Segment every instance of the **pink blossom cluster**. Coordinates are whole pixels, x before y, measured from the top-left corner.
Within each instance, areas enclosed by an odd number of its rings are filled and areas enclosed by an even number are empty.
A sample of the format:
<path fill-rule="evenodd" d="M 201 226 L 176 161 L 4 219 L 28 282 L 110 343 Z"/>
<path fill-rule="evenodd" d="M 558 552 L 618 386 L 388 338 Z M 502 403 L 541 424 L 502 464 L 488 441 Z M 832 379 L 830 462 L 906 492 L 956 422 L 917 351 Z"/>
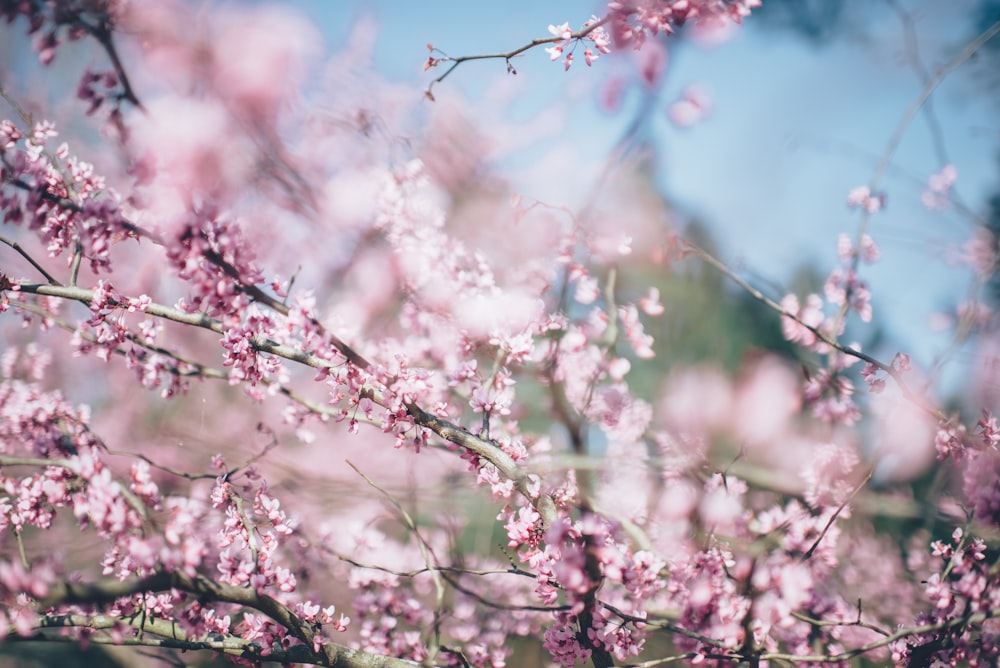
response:
<path fill-rule="evenodd" d="M 866 362 L 861 371 L 861 376 L 868 386 L 869 390 L 873 393 L 881 393 L 885 388 L 889 378 L 886 371 L 878 368 L 870 362 Z M 903 374 L 912 370 L 912 366 L 910 356 L 905 353 L 897 353 L 890 363 L 890 370 L 898 374 Z"/>
<path fill-rule="evenodd" d="M 761 6 L 761 0 L 616 0 L 609 3 L 611 31 L 616 41 L 623 44 L 632 43 L 635 49 L 641 48 L 647 39 L 659 34 L 670 35 L 688 22 L 712 23 L 729 22 L 740 23 L 749 16 L 752 10 Z"/>
<path fill-rule="evenodd" d="M 298 552 L 294 544 L 297 522 L 288 516 L 278 499 L 271 493 L 265 480 L 251 467 L 233 476 L 231 471 L 220 475 L 211 491 L 211 506 L 224 512 L 225 518 L 213 539 L 200 540 L 209 513 L 205 504 L 193 504 L 190 499 L 176 498 L 167 499 L 166 504 L 171 513 L 165 536 L 166 540 L 180 546 L 182 556 L 192 555 L 193 563 L 162 563 L 163 568 L 184 568 L 190 575 L 208 554 L 217 555 L 216 571 L 220 582 L 251 588 L 262 595 L 270 595 L 289 606 L 303 623 L 314 624 L 317 631 L 312 637 L 313 650 L 319 653 L 334 631 L 341 633 L 347 630 L 351 620 L 332 605 L 324 607 L 307 598 L 300 592 L 299 577 L 309 577 L 304 560 L 289 561 L 289 551 Z M 265 617 L 247 612 L 237 628 L 245 639 L 260 644 L 264 657 L 277 647 L 286 648 L 302 643 L 287 628 Z M 199 621 L 201 628 L 217 619 L 213 610 L 206 610 Z M 223 625 L 213 630 L 219 633 L 230 633 L 229 616 Z M 225 468 L 224 460 L 217 457 L 213 464 L 217 468 Z"/>
<path fill-rule="evenodd" d="M 860 412 L 852 397 L 855 391 L 854 382 L 845 372 L 859 362 L 859 357 L 831 347 L 829 343 L 845 333 L 847 313 L 854 311 L 863 322 L 870 322 L 872 317 L 871 294 L 868 284 L 857 275 L 860 262 L 872 263 L 880 259 L 880 251 L 870 235 L 862 234 L 855 244 L 845 233 L 838 237 L 838 254 L 842 264 L 830 272 L 824 284 L 824 299 L 816 294 L 809 294 L 805 305 L 801 305 L 797 296 L 789 294 L 782 299 L 780 305 L 783 311 L 782 330 L 786 339 L 827 357 L 827 365 L 809 374 L 805 384 L 805 397 L 813 407 L 814 414 L 830 422 L 855 423 L 860 417 Z M 862 376 L 873 390 L 878 390 L 877 370 L 869 364 L 862 372 Z M 908 370 L 908 357 L 897 355 L 893 363 L 895 371 L 900 372 Z M 838 308 L 836 316 L 827 316 L 825 310 L 826 303 Z M 855 345 L 853 349 L 860 353 L 860 348 Z"/>
<path fill-rule="evenodd" d="M 863 322 L 870 322 L 872 317 L 871 294 L 867 283 L 858 277 L 856 267 L 859 262 L 874 263 L 880 258 L 880 251 L 870 236 L 863 233 L 856 247 L 843 233 L 838 240 L 838 253 L 844 266 L 833 270 L 824 284 L 824 291 L 828 302 L 840 308 L 856 312 Z"/>
<path fill-rule="evenodd" d="M 1000 583 L 987 561 L 987 546 L 981 539 L 969 536 L 960 528 L 954 530 L 950 541 L 935 540 L 931 546 L 937 565 L 923 587 L 930 607 L 918 617 L 918 623 L 932 624 L 952 619 L 960 609 L 962 614 L 984 614 L 988 617 L 980 623 L 965 625 L 950 625 L 938 630 L 895 641 L 892 645 L 892 660 L 898 664 L 916 661 L 923 661 L 943 666 L 988 665 L 997 661 L 1000 656 L 1000 628 L 992 617 L 1000 598 Z"/>
<path fill-rule="evenodd" d="M 254 255 L 247 243 L 237 222 L 219 216 L 210 209 L 193 211 L 178 228 L 176 238 L 167 241 L 167 256 L 171 267 L 192 291 L 189 297 L 180 301 L 177 306 L 188 312 L 204 312 L 208 315 L 234 324 L 239 322 L 241 312 L 251 304 L 241 286 L 264 283 L 264 278 L 254 263 Z M 267 325 L 267 321 L 260 321 L 258 327 Z"/>
<path fill-rule="evenodd" d="M 921 194 L 921 201 L 927 209 L 936 210 L 946 209 L 950 201 L 950 192 L 958 177 L 957 168 L 950 164 L 944 166 L 939 173 L 933 174 L 928 178 L 927 187 Z"/>
<path fill-rule="evenodd" d="M 558 26 L 549 24 L 548 29 L 550 34 L 561 40 L 545 50 L 553 61 L 563 58 L 565 69 L 569 70 L 572 65 L 576 45 L 583 41 L 590 43 L 583 50 L 584 60 L 588 66 L 592 66 L 593 62 L 599 58 L 599 53 L 610 54 L 610 36 L 597 17 L 594 16 L 586 22 L 581 30 L 582 36 L 577 36 L 570 28 L 568 23 L 564 23 Z"/>
<path fill-rule="evenodd" d="M 71 156 L 66 142 L 61 144 L 53 151 L 46 144 L 58 134 L 53 124 L 46 121 L 37 122 L 29 133 L 23 133 L 11 120 L 0 120 L 0 206 L 4 210 L 4 222 L 25 226 L 40 238 L 52 258 L 77 250 L 89 261 L 92 272 L 111 271 L 110 251 L 113 245 L 133 235 L 121 211 L 119 194 L 107 187 L 92 165 Z"/>
<path fill-rule="evenodd" d="M 349 587 L 356 592 L 353 601 L 353 607 L 359 623 L 360 647 L 374 653 L 407 658 L 414 661 L 424 661 L 429 655 L 428 648 L 418 629 L 429 622 L 429 612 L 395 574 L 359 569 L 352 571 Z"/>
<path fill-rule="evenodd" d="M 848 194 L 847 201 L 849 207 L 856 208 L 860 208 L 865 212 L 869 214 L 873 214 L 885 208 L 886 204 L 886 196 L 884 192 L 874 192 L 867 186 L 859 186 L 852 189 Z"/>

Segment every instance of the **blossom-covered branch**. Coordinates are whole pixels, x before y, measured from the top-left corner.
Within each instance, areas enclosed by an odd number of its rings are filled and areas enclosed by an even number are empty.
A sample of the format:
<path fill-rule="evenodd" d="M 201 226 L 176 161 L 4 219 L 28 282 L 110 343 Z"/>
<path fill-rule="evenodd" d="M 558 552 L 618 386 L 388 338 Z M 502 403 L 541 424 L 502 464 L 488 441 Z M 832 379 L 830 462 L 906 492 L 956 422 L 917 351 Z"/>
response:
<path fill-rule="evenodd" d="M 544 131 L 529 135 L 533 205 L 515 192 L 504 149 L 525 133 L 500 110 L 472 101 L 430 106 L 371 71 L 371 28 L 359 27 L 318 77 L 319 30 L 286 7 L 214 8 L 198 13 L 183 3 L 0 3 L 0 13 L 34 36 L 45 63 L 66 39 L 91 35 L 112 70 L 82 73 L 76 119 L 50 123 L 0 89 L 20 120 L 0 120 L 0 217 L 4 225 L 0 304 L 0 630 L 15 639 L 216 652 L 246 664 L 280 661 L 332 666 L 450 666 L 502 668 L 542 649 L 560 666 L 760 663 L 845 664 L 856 658 L 900 664 L 996 662 L 998 578 L 994 537 L 1000 522 L 1000 427 L 987 399 L 967 413 L 946 414 L 911 357 L 844 342 L 846 327 L 874 323 L 876 283 L 860 270 L 883 256 L 871 234 L 841 235 L 821 291 L 772 299 L 698 244 L 682 243 L 685 212 L 660 194 L 653 165 L 616 150 L 577 208 L 548 203 L 550 179 L 578 178 L 557 167 L 582 158 L 547 153 Z M 757 0 L 621 0 L 574 31 L 567 22 L 511 51 L 453 58 L 432 47 L 425 68 L 442 68 L 426 92 L 472 59 L 513 60 L 538 46 L 564 66 L 643 48 L 637 80 L 649 83 L 664 66 L 669 35 L 692 23 L 700 35 L 741 24 Z M 739 300 L 677 259 L 695 254 L 754 298 Z M 725 363 L 706 360 L 708 333 L 693 323 L 720 304 L 739 313 L 705 320 L 726 347 Z M 959 172 L 944 167 L 927 182 L 927 208 L 944 207 Z M 866 218 L 887 202 L 877 177 L 847 198 Z M 983 278 L 998 265 L 995 239 L 967 250 Z M 107 135 L 60 137 L 94 121 Z M 597 140 L 586 142 L 584 158 L 601 160 Z"/>
<path fill-rule="evenodd" d="M 108 580 L 85 583 L 63 581 L 50 584 L 46 595 L 40 603 L 47 607 L 77 604 L 100 605 L 131 595 L 179 590 L 191 594 L 204 601 L 218 601 L 237 604 L 261 612 L 292 631 L 303 642 L 298 648 L 273 655 L 271 648 L 258 645 L 248 638 L 207 639 L 202 641 L 188 641 L 175 624 L 142 624 L 142 630 L 161 636 L 161 640 L 153 640 L 149 645 L 187 649 L 210 649 L 252 660 L 285 661 L 289 660 L 334 668 L 401 668 L 418 665 L 412 662 L 361 652 L 333 643 L 316 641 L 316 632 L 312 626 L 286 606 L 272 598 L 244 587 L 235 587 L 197 576 L 193 577 L 177 572 L 159 572 L 146 577 L 129 580 Z M 44 618 L 42 627 L 64 627 L 113 628 L 115 623 L 122 624 L 121 619 L 108 622 L 110 618 L 72 615 Z"/>

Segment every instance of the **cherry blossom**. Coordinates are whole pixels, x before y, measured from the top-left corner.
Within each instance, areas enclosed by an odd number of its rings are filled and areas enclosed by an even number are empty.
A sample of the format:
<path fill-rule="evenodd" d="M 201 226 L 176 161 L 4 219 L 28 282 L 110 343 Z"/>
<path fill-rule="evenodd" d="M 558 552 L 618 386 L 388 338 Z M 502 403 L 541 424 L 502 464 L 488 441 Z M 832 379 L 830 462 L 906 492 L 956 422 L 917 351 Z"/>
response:
<path fill-rule="evenodd" d="M 884 193 L 873 193 L 868 186 L 859 186 L 848 192 L 847 202 L 850 207 L 854 207 L 861 208 L 865 211 L 870 214 L 876 213 L 885 207 L 886 197 Z"/>
<path fill-rule="evenodd" d="M 944 166 L 939 173 L 933 174 L 928 178 L 927 187 L 921 195 L 921 201 L 929 210 L 943 210 L 950 204 L 949 193 L 957 179 L 958 174 L 955 166 L 950 164 Z"/>

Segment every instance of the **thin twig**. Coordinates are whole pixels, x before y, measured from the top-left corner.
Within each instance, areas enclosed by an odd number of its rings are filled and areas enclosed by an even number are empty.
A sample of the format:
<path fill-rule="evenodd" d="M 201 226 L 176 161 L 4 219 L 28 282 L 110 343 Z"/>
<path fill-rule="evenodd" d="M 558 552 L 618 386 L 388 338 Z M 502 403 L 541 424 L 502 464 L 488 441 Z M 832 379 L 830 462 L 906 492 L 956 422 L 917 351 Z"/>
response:
<path fill-rule="evenodd" d="M 450 67 L 442 74 L 432 81 L 428 86 L 425 93 L 429 99 L 434 100 L 431 90 L 435 84 L 445 80 L 461 63 L 478 60 L 501 59 L 508 63 L 510 73 L 516 73 L 510 65 L 510 60 L 531 49 L 544 45 L 564 42 L 567 38 L 560 36 L 534 39 L 530 42 L 510 51 L 502 53 L 480 54 L 470 56 L 452 57 L 437 49 L 433 50 L 443 54 L 442 58 L 436 60 L 435 66 L 441 63 L 451 63 Z M 607 16 L 576 32 L 572 33 L 568 39 L 577 40 L 583 39 L 596 29 L 606 24 L 611 18 Z"/>
<path fill-rule="evenodd" d="M 95 26 L 81 20 L 77 23 L 96 39 L 108 55 L 122 88 L 120 98 L 132 104 L 138 109 L 145 112 L 144 108 L 137 96 L 119 56 L 113 41 L 113 31 L 107 16 L 101 18 Z"/>
<path fill-rule="evenodd" d="M 61 286 L 62 284 L 50 274 L 17 242 L 0 236 L 0 243 L 6 244 L 18 253 L 27 261 L 51 284 Z"/>
<path fill-rule="evenodd" d="M 14 110 L 28 128 L 33 127 L 33 121 L 31 116 L 1 84 L 0 86 L 0 98 L 4 99 Z"/>
<path fill-rule="evenodd" d="M 869 184 L 870 190 L 875 192 L 887 170 L 912 120 L 938 87 L 950 73 L 969 59 L 1000 32 L 1000 21 L 997 21 L 969 43 L 963 49 L 944 64 L 927 80 L 919 95 L 903 113 L 897 126 L 890 138 Z M 863 206 L 857 238 L 860 239 L 867 230 L 870 214 Z M 857 271 L 857 264 L 860 260 L 860 255 L 855 255 L 853 269 Z"/>
<path fill-rule="evenodd" d="M 397 499 L 379 486 L 351 462 L 346 462 L 357 473 L 373 488 L 382 494 L 393 505 L 415 537 L 426 567 L 434 582 L 436 595 L 433 626 L 434 632 L 434 644 L 430 647 L 431 661 L 441 649 L 440 626 L 443 614 L 445 590 L 444 581 L 435 556 L 421 534 L 413 518 Z"/>
<path fill-rule="evenodd" d="M 831 514 L 816 540 L 806 552 L 802 555 L 801 560 L 804 561 L 810 559 L 837 518 L 847 506 L 850 502 L 864 487 L 872 478 L 875 472 L 875 467 L 871 467 L 865 476 L 855 487 L 852 491 L 839 505 L 835 512 Z"/>
<path fill-rule="evenodd" d="M 913 404 L 939 421 L 947 419 L 943 413 L 924 401 L 908 386 L 901 373 L 890 365 L 856 349 L 846 346 L 817 327 L 805 322 L 795 314 L 786 310 L 779 304 L 745 281 L 726 265 L 703 249 L 688 242 L 684 242 L 687 252 L 695 254 L 746 291 L 751 297 L 764 304 L 782 316 L 790 319 L 808 330 L 824 343 L 840 352 L 868 363 L 892 377 L 899 387 L 904 397 Z"/>

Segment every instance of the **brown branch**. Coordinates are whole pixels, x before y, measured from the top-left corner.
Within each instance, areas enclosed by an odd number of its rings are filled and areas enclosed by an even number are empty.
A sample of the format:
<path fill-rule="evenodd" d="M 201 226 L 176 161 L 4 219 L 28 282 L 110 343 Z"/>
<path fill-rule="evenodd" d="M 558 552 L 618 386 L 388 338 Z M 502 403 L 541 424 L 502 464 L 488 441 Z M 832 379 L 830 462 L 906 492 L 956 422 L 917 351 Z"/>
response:
<path fill-rule="evenodd" d="M 336 643 L 325 643 L 318 652 L 312 649 L 315 632 L 312 627 L 283 604 L 272 598 L 249 588 L 243 588 L 212 581 L 202 576 L 190 577 L 181 573 L 161 571 L 147 577 L 125 580 L 109 579 L 88 583 L 62 582 L 51 585 L 47 596 L 39 602 L 45 607 L 66 604 L 94 604 L 109 603 L 119 598 L 141 593 L 160 592 L 174 589 L 196 595 L 199 599 L 236 604 L 259 611 L 287 629 L 304 644 L 302 656 L 295 661 L 339 668 L 411 668 L 419 664 L 408 661 L 351 649 Z"/>
<path fill-rule="evenodd" d="M 493 609 L 513 611 L 550 612 L 557 612 L 571 609 L 569 605 L 546 606 L 523 604 L 510 604 L 497 602 L 487 598 L 475 591 L 463 585 L 455 578 L 446 572 L 443 572 L 443 577 L 453 588 L 471 598 L 483 605 Z"/>
<path fill-rule="evenodd" d="M 137 335 L 129 332 L 124 335 L 131 344 L 142 349 L 140 353 L 143 360 L 148 353 L 154 353 L 173 360 L 174 363 L 163 370 L 178 377 L 193 377 L 229 381 L 230 375 L 225 370 L 209 367 L 172 350 L 148 343 Z M 277 382 L 265 378 L 261 382 L 313 413 L 320 416 L 337 417 L 340 412 L 329 406 L 318 403 Z M 96 345 L 103 345 L 96 336 L 88 332 L 81 331 L 75 326 L 64 320 L 56 318 L 42 309 L 24 301 L 10 301 L 13 307 L 36 315 L 64 330 L 78 335 L 85 340 Z M 122 357 L 128 356 L 128 351 L 120 347 L 115 347 L 112 352 Z M 192 479 L 190 475 L 164 469 L 168 472 Z M 206 477 L 216 478 L 215 474 Z"/>
<path fill-rule="evenodd" d="M 41 618 L 38 632 L 29 636 L 18 636 L 12 629 L 4 641 L 77 643 L 76 638 L 45 633 L 45 629 L 86 628 L 101 631 L 115 631 L 126 625 L 144 631 L 142 636 L 128 637 L 95 634 L 87 636 L 87 642 L 118 647 L 145 647 L 191 651 L 206 650 L 250 660 L 257 663 L 308 664 L 341 668 L 415 668 L 418 664 L 399 659 L 359 652 L 345 648 L 340 652 L 336 663 L 330 663 L 325 652 L 316 652 L 304 645 L 294 645 L 287 648 L 278 647 L 264 648 L 253 641 L 230 635 L 215 634 L 200 640 L 185 639 L 183 631 L 169 621 L 147 618 L 142 621 L 99 615 L 54 615 Z"/>
<path fill-rule="evenodd" d="M 18 253 L 38 271 L 50 284 L 57 285 L 63 285 L 50 274 L 29 254 L 16 241 L 10 240 L 4 237 L 0 237 L 0 242 L 10 247 Z"/>
<path fill-rule="evenodd" d="M 1000 607 L 982 612 L 968 614 L 955 618 L 908 628 L 901 628 L 890 634 L 873 625 L 858 621 L 824 622 L 823 625 L 862 626 L 885 636 L 868 644 L 835 654 L 800 655 L 780 652 L 763 652 L 750 656 L 731 650 L 724 655 L 713 656 L 708 658 L 721 658 L 735 663 L 753 660 L 762 661 L 782 661 L 796 663 L 843 663 L 862 655 L 887 646 L 894 642 L 915 636 L 965 627 L 972 628 L 981 627 L 984 622 L 990 619 L 1000 618 Z M 682 628 L 671 622 L 661 622 L 651 618 L 644 619 L 627 614 L 608 604 L 603 604 L 606 608 L 625 620 L 644 624 L 652 628 L 658 628 L 692 638 L 710 646 L 726 651 L 726 647 L 719 641 L 708 638 Z M 630 668 L 657 664 L 652 662 L 641 664 L 629 664 Z M 803 619 L 808 623 L 814 623 L 809 619 Z"/>
<path fill-rule="evenodd" d="M 141 111 L 146 111 L 137 96 L 119 56 L 113 41 L 113 32 L 107 22 L 103 22 L 96 26 L 91 26 L 85 23 L 83 24 L 90 34 L 99 42 L 106 52 L 110 60 L 122 87 L 120 98 L 132 104 Z"/>
<path fill-rule="evenodd" d="M 483 458 L 497 467 L 502 475 L 513 482 L 518 491 L 534 505 L 547 526 L 556 516 L 555 504 L 546 494 L 535 498 L 529 490 L 529 474 L 492 441 L 476 436 L 464 428 L 442 419 L 411 403 L 405 406 L 417 425 L 432 431 L 445 440 L 461 446 Z M 202 313 L 191 313 L 156 303 L 150 303 L 144 312 L 148 315 L 209 330 L 218 334 L 224 334 L 226 329 L 221 322 Z M 256 350 L 278 356 L 317 369 L 331 368 L 335 365 L 312 354 L 289 345 L 283 345 L 261 337 L 254 337 L 252 344 Z M 79 287 L 22 282 L 17 285 L 19 292 L 56 297 L 77 301 L 88 306 L 93 302 L 93 292 Z M 361 355 L 332 335 L 324 332 L 333 338 L 333 345 L 350 360 L 363 369 L 369 369 L 373 366 Z M 253 285 L 253 290 L 243 288 L 255 299 L 262 297 L 265 305 L 276 309 L 279 313 L 288 314 L 288 308 Z"/>
<path fill-rule="evenodd" d="M 448 577 L 452 574 L 459 575 L 515 575 L 535 579 L 537 574 L 514 567 L 506 569 L 472 569 L 453 566 L 436 566 L 432 568 L 423 568 L 408 570 L 401 570 L 360 562 L 352 558 L 339 554 L 334 553 L 335 558 L 358 568 L 373 570 L 402 577 L 412 578 L 418 575 L 435 571 L 443 573 Z"/>
<path fill-rule="evenodd" d="M 808 330 L 824 343 L 842 353 L 868 363 L 887 374 L 896 382 L 905 398 L 916 406 L 936 419 L 942 421 L 948 418 L 942 412 L 922 400 L 908 385 L 903 378 L 901 373 L 891 366 L 859 350 L 846 346 L 822 330 L 805 322 L 796 315 L 785 310 L 782 306 L 737 275 L 732 269 L 703 249 L 685 240 L 685 250 L 700 257 L 710 265 L 746 291 L 751 297 L 764 304 L 782 316 L 790 319 Z"/>
<path fill-rule="evenodd" d="M 821 542 L 839 516 L 847 506 L 872 478 L 875 472 L 875 467 L 871 467 L 863 479 L 859 482 L 848 496 L 842 501 L 834 512 L 828 519 L 819 535 L 809 549 L 802 555 L 801 560 L 805 561 L 812 557 Z"/>
<path fill-rule="evenodd" d="M 990 25 L 987 29 L 968 44 L 950 60 L 942 65 L 925 83 L 924 87 L 918 96 L 904 112 L 896 129 L 888 142 L 882 158 L 879 163 L 870 184 L 872 191 L 876 188 L 884 175 L 896 152 L 909 125 L 917 113 L 930 98 L 935 90 L 947 77 L 954 70 L 970 58 L 986 44 L 1000 33 L 1000 20 Z"/>
<path fill-rule="evenodd" d="M 547 495 L 533 496 L 529 489 L 529 473 L 521 467 L 505 452 L 493 442 L 475 435 L 465 429 L 425 411 L 415 404 L 408 404 L 407 409 L 418 424 L 434 432 L 444 439 L 462 447 L 492 463 L 502 475 L 513 482 L 517 490 L 534 505 L 547 527 L 557 516 L 554 500 Z"/>
<path fill-rule="evenodd" d="M 851 626 L 868 629 L 882 636 L 888 636 L 891 632 L 884 629 L 876 625 L 861 620 L 861 601 L 859 598 L 858 603 L 858 615 L 856 619 L 852 621 L 836 620 L 826 620 L 816 619 L 804 614 L 795 611 L 791 612 L 791 616 L 814 626 L 821 627 L 844 626 Z"/>
<path fill-rule="evenodd" d="M 433 50 L 443 54 L 442 58 L 436 60 L 434 66 L 441 63 L 451 63 L 450 67 L 428 85 L 425 95 L 433 101 L 433 96 L 431 92 L 432 87 L 446 78 L 462 63 L 476 60 L 501 59 L 508 63 L 509 72 L 516 74 L 509 61 L 523 53 L 539 46 L 564 42 L 567 39 L 560 36 L 554 36 L 545 38 L 536 38 L 525 44 L 508 52 L 456 57 L 449 56 L 438 49 Z M 610 17 L 606 16 L 593 24 L 571 34 L 569 39 L 578 40 L 585 38 L 592 32 L 609 21 Z"/>
<path fill-rule="evenodd" d="M 762 661 L 768 660 L 787 661 L 802 663 L 842 663 L 866 653 L 887 646 L 895 641 L 914 636 L 968 626 L 973 627 L 981 626 L 986 620 L 1000 617 L 1000 607 L 989 611 L 966 615 L 956 618 L 934 623 L 913 627 L 900 629 L 895 632 L 880 639 L 859 647 L 836 654 L 828 655 L 799 655 L 776 652 L 767 652 L 760 654 L 757 658 Z"/>
<path fill-rule="evenodd" d="M 263 304 L 280 314 L 286 316 L 291 312 L 288 306 L 268 294 L 255 285 L 248 285 L 244 283 L 237 269 L 218 254 L 210 249 L 203 254 L 208 260 L 220 268 L 228 276 L 238 283 L 240 290 L 259 303 Z M 356 351 L 336 335 L 328 331 L 325 326 L 315 318 L 310 318 L 310 324 L 325 336 L 332 345 L 351 363 L 364 370 L 370 370 L 373 366 L 365 357 Z"/>
<path fill-rule="evenodd" d="M 519 492 L 533 503 L 547 525 L 556 517 L 555 506 L 550 497 L 534 498 L 528 490 L 528 474 L 493 442 L 476 436 L 464 429 L 428 413 L 415 404 L 405 406 L 417 424 L 433 431 L 446 440 L 462 446 L 491 462 L 504 476 L 513 481 Z M 237 269 L 216 252 L 208 249 L 203 256 L 236 282 L 240 289 L 252 299 L 286 316 L 290 313 L 288 306 L 269 295 L 255 285 L 246 285 Z M 149 305 L 145 312 L 156 317 L 206 329 L 223 335 L 226 330 L 221 322 L 202 313 L 190 313 L 155 303 Z M 310 353 L 260 337 L 254 337 L 252 344 L 256 350 L 276 355 L 285 359 L 318 369 L 333 368 L 333 364 Z M 89 306 L 93 298 L 91 291 L 73 286 L 49 285 L 24 282 L 17 285 L 21 292 L 71 299 Z M 317 319 L 311 317 L 310 324 L 319 332 L 351 363 L 362 370 L 371 371 L 374 367 L 366 358 L 324 327 Z M 9 182 L 17 187 L 31 191 L 37 190 L 43 198 L 67 209 L 79 212 L 83 209 L 70 199 L 54 195 L 16 179 Z M 158 245 L 164 245 L 163 238 L 132 223 L 123 222 L 125 229 Z"/>
<path fill-rule="evenodd" d="M 225 334 L 225 329 L 221 322 L 213 319 L 202 313 L 191 313 L 155 303 L 151 303 L 145 312 L 151 315 L 168 320 L 207 329 L 219 334 Z M 93 291 L 79 287 L 22 282 L 17 284 L 17 291 L 28 294 L 36 294 L 67 299 L 79 302 L 89 307 L 93 300 Z M 266 353 L 274 351 L 265 348 Z M 267 342 L 261 342 L 265 347 Z"/>
<path fill-rule="evenodd" d="M 684 636 L 697 641 L 706 646 L 724 650 L 728 649 L 723 641 L 717 640 L 682 627 L 666 619 L 658 619 L 650 617 L 639 617 L 626 613 L 615 606 L 602 601 L 600 604 L 606 609 L 625 621 L 630 622 Z"/>
<path fill-rule="evenodd" d="M 691 652 L 682 654 L 665 657 L 658 659 L 646 661 L 640 663 L 628 664 L 628 668 L 653 668 L 683 661 L 688 661 L 699 656 L 697 653 Z"/>

